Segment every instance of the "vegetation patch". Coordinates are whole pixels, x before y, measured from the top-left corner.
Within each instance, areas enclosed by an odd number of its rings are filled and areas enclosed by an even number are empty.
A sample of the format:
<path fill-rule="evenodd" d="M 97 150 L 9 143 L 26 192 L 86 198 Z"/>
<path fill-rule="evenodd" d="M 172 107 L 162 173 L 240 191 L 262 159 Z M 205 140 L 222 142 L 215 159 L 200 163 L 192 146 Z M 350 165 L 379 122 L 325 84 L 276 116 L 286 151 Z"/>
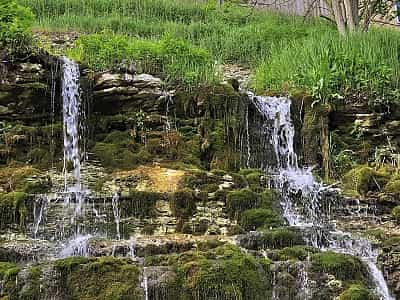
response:
<path fill-rule="evenodd" d="M 137 266 L 126 260 L 110 257 L 95 258 L 91 259 L 79 257 L 72 257 L 57 261 L 55 265 L 61 276 L 60 284 L 64 287 L 67 295 L 72 299 L 98 300 L 115 299 L 123 299 L 138 300 L 142 298 L 142 293 L 139 288 L 139 278 L 140 272 Z"/>
<path fill-rule="evenodd" d="M 328 273 L 334 275 L 337 279 L 347 281 L 357 281 L 366 282 L 368 278 L 368 271 L 362 262 L 357 258 L 353 256 L 346 254 L 341 254 L 328 251 L 326 252 L 316 253 L 311 256 L 312 268 L 314 272 Z"/>
<path fill-rule="evenodd" d="M 370 290 L 361 285 L 355 284 L 353 284 L 339 296 L 339 300 L 374 300 L 378 299 Z"/>
<path fill-rule="evenodd" d="M 258 229 L 262 227 L 268 228 L 277 227 L 284 225 L 284 221 L 280 214 L 270 209 L 260 208 L 256 209 L 251 209 L 244 211 L 239 223 L 245 230 L 249 231 Z"/>

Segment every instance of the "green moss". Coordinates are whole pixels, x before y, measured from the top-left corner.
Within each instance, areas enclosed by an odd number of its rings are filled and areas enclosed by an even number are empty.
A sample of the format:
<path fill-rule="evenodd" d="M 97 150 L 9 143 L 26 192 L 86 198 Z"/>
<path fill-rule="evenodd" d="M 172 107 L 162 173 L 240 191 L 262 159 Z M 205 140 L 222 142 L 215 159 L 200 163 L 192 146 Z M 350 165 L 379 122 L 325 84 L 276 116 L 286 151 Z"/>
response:
<path fill-rule="evenodd" d="M 24 166 L 22 167 L 10 167 L 0 168 L 0 184 L 3 189 L 8 192 L 19 191 L 29 193 L 42 193 L 47 192 L 51 185 L 50 178 L 43 176 L 42 172 L 30 166 Z"/>
<path fill-rule="evenodd" d="M 61 283 L 65 292 L 71 299 L 88 300 L 99 300 L 118 299 L 123 300 L 128 299 L 137 300 L 141 299 L 141 292 L 138 287 L 139 285 L 139 277 L 140 273 L 138 267 L 127 260 L 110 257 L 93 258 L 91 259 L 79 257 L 57 260 L 55 264 L 63 279 Z"/>
<path fill-rule="evenodd" d="M 18 224 L 21 230 L 25 230 L 25 225 L 27 213 L 27 209 L 25 203 L 27 198 L 27 194 L 23 192 L 13 192 L 6 194 L 0 194 L 0 212 L 1 216 L 0 221 L 0 227 L 3 228 L 11 224 Z"/>
<path fill-rule="evenodd" d="M 104 143 L 110 144 L 114 144 L 118 145 L 122 147 L 126 147 L 131 146 L 134 142 L 133 138 L 129 131 L 117 131 L 117 130 L 109 133 L 104 140 Z"/>
<path fill-rule="evenodd" d="M 315 248 L 308 246 L 294 246 L 290 247 L 286 247 L 277 251 L 277 259 L 280 260 L 287 260 L 292 259 L 304 261 L 305 260 L 312 254 L 319 252 L 319 250 Z"/>
<path fill-rule="evenodd" d="M 239 219 L 241 215 L 244 211 L 248 209 L 255 208 L 259 201 L 259 195 L 250 190 L 246 188 L 247 189 L 236 190 L 228 193 L 226 199 L 226 206 L 227 212 L 229 217 L 233 219 Z"/>
<path fill-rule="evenodd" d="M 398 175 L 394 175 L 386 185 L 384 188 L 384 192 L 391 194 L 395 197 L 398 198 L 400 197 L 400 179 Z"/>
<path fill-rule="evenodd" d="M 342 181 L 343 183 L 344 191 L 348 194 L 352 194 L 356 193 L 361 195 L 365 195 L 369 192 L 378 191 L 383 188 L 388 181 L 390 177 L 386 173 L 374 170 L 373 168 L 363 165 L 355 168 L 351 170 L 345 174 Z"/>
<path fill-rule="evenodd" d="M 123 148 L 119 145 L 115 144 L 109 144 L 100 142 L 96 143 L 92 150 L 95 155 L 101 162 L 104 167 L 110 169 L 127 169 L 131 168 L 135 166 L 139 163 L 142 163 L 146 161 L 140 161 L 138 156 L 132 152 L 128 150 Z"/>
<path fill-rule="evenodd" d="M 261 227 L 269 228 L 272 227 L 278 227 L 283 225 L 284 221 L 281 216 L 272 210 L 268 209 L 261 208 L 259 209 L 251 209 L 244 211 L 239 223 L 245 230 L 255 230 Z"/>
<path fill-rule="evenodd" d="M 42 270 L 40 266 L 31 266 L 29 269 L 28 276 L 29 278 L 27 284 L 24 288 L 20 290 L 19 295 L 19 299 L 24 300 L 39 300 L 41 297 L 41 287 L 40 278 L 42 274 Z"/>
<path fill-rule="evenodd" d="M 267 230 L 263 230 L 261 239 L 258 243 L 260 247 L 264 248 L 268 248 L 277 249 L 287 247 L 292 247 L 298 245 L 305 245 L 305 241 L 303 239 L 301 233 L 297 229 L 288 227 L 283 227 Z"/>
<path fill-rule="evenodd" d="M 265 259 L 257 259 L 249 255 L 242 253 L 238 247 L 230 245 L 225 245 L 203 252 L 195 256 L 178 257 L 175 265 L 179 272 L 184 295 L 183 299 L 208 299 L 214 298 L 225 299 L 265 299 L 265 295 L 271 290 L 271 286 L 270 261 Z M 195 297 L 201 294 L 200 298 Z"/>
<path fill-rule="evenodd" d="M 191 189 L 185 188 L 175 192 L 171 197 L 170 206 L 172 212 L 174 216 L 181 218 L 187 218 L 193 215 L 196 211 L 196 205 L 194 196 L 194 192 Z"/>
<path fill-rule="evenodd" d="M 119 206 L 121 213 L 121 217 L 129 217 L 133 216 L 142 217 L 146 217 L 153 216 L 155 212 L 155 206 L 157 201 L 165 198 L 163 194 L 155 192 L 141 191 L 134 190 L 130 190 L 129 195 L 120 198 Z"/>
<path fill-rule="evenodd" d="M 354 284 L 350 286 L 350 287 L 340 294 L 339 299 L 340 300 L 375 300 L 377 299 L 372 292 L 363 286 L 358 284 Z"/>
<path fill-rule="evenodd" d="M 393 208 L 391 212 L 392 219 L 399 225 L 400 225 L 400 206 L 397 206 Z"/>
<path fill-rule="evenodd" d="M 368 272 L 362 262 L 357 258 L 353 256 L 346 254 L 341 254 L 328 251 L 327 252 L 317 253 L 311 256 L 312 268 L 314 272 L 328 273 L 334 275 L 338 279 L 347 281 L 351 280 L 360 281 L 365 281 L 368 277 Z"/>
<path fill-rule="evenodd" d="M 6 280 L 15 276 L 19 273 L 20 269 L 13 263 L 5 262 L 0 262 L 0 277 L 2 280 Z"/>

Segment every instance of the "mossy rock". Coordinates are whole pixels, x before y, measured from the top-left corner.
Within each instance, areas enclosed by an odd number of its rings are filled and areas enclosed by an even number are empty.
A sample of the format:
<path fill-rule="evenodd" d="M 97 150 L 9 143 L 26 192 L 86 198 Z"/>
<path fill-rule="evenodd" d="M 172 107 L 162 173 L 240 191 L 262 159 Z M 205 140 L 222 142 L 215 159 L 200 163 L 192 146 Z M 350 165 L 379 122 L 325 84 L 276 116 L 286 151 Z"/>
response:
<path fill-rule="evenodd" d="M 196 255 L 192 253 L 183 254 L 178 256 L 174 265 L 177 267 L 182 285 L 182 299 L 212 299 L 216 298 L 221 299 L 255 299 L 264 300 L 271 290 L 271 282 L 270 261 L 266 259 L 257 259 L 249 255 L 242 252 L 238 247 L 231 245 L 224 245 L 200 252 Z"/>
<path fill-rule="evenodd" d="M 6 280 L 18 274 L 20 270 L 14 263 L 6 262 L 0 262 L 0 277 L 2 280 Z"/>
<path fill-rule="evenodd" d="M 256 209 L 251 209 L 244 211 L 239 223 L 241 227 L 248 231 L 251 230 L 255 230 L 262 227 L 269 228 L 274 227 L 278 227 L 284 225 L 284 221 L 281 215 L 270 209 L 260 208 Z"/>
<path fill-rule="evenodd" d="M 305 245 L 305 241 L 303 239 L 301 233 L 297 229 L 288 227 L 283 227 L 267 230 L 262 230 L 262 243 L 264 248 L 268 248 L 277 249 L 287 247 L 292 247 L 298 245 Z"/>
<path fill-rule="evenodd" d="M 24 300 L 37 300 L 41 299 L 41 282 L 42 270 L 41 266 L 36 265 L 29 267 L 28 273 L 28 277 L 24 286 L 18 293 L 19 299 Z"/>
<path fill-rule="evenodd" d="M 4 228 L 13 224 L 18 224 L 21 230 L 24 230 L 26 225 L 27 210 L 25 202 L 28 198 L 27 194 L 23 192 L 12 192 L 7 194 L 0 194 L 0 212 L 1 216 L 0 221 L 0 228 Z"/>
<path fill-rule="evenodd" d="M 358 284 L 354 284 L 350 286 L 350 287 L 340 294 L 339 299 L 340 300 L 377 300 L 378 298 L 369 290 L 363 286 Z"/>
<path fill-rule="evenodd" d="M 319 250 L 313 247 L 307 246 L 293 246 L 291 247 L 286 247 L 282 249 L 276 250 L 278 251 L 274 254 L 276 255 L 276 260 L 284 261 L 289 260 L 298 260 L 303 261 L 307 260 L 309 256 L 315 253 L 319 253 Z"/>
<path fill-rule="evenodd" d="M 25 192 L 30 194 L 39 193 L 44 193 L 48 191 L 51 186 L 51 182 L 49 177 L 45 175 L 39 170 L 30 166 L 24 166 L 20 167 L 10 167 L 0 168 L 0 184 L 4 191 L 9 192 L 18 191 Z"/>
<path fill-rule="evenodd" d="M 170 203 L 170 207 L 173 214 L 175 216 L 179 218 L 187 218 L 193 215 L 196 211 L 196 206 L 194 194 L 193 190 L 186 188 L 185 188 L 175 192 L 171 197 Z"/>
<path fill-rule="evenodd" d="M 346 254 L 342 254 L 329 251 L 325 252 L 317 253 L 311 256 L 312 268 L 313 272 L 328 273 L 334 275 L 337 279 L 347 281 L 357 281 L 366 282 L 368 278 L 368 271 L 364 265 L 361 260 L 353 256 Z"/>
<path fill-rule="evenodd" d="M 393 219 L 395 223 L 396 221 L 396 224 L 400 225 L 400 205 L 395 207 L 394 207 L 391 212 L 392 219 Z"/>
<path fill-rule="evenodd" d="M 130 217 L 134 216 L 139 217 L 147 217 L 154 216 L 156 203 L 158 201 L 167 198 L 161 193 L 145 191 L 130 190 L 129 194 L 120 198 L 119 205 L 121 217 Z"/>
<path fill-rule="evenodd" d="M 85 300 L 107 300 L 111 299 L 128 300 L 137 300 L 142 299 L 142 291 L 138 288 L 139 284 L 140 271 L 138 267 L 127 260 L 110 257 L 92 258 L 72 257 L 56 261 L 55 266 L 60 273 L 61 278 L 60 283 L 62 289 L 68 297 L 68 299 Z"/>
<path fill-rule="evenodd" d="M 398 175 L 394 175 L 386 185 L 384 188 L 384 192 L 393 195 L 396 199 L 400 198 L 400 176 Z"/>
<path fill-rule="evenodd" d="M 259 195 L 251 190 L 246 188 L 247 189 L 242 189 L 229 192 L 226 197 L 226 206 L 227 212 L 229 217 L 233 219 L 239 219 L 241 215 L 245 210 L 250 209 L 257 207 L 259 200 Z"/>
<path fill-rule="evenodd" d="M 389 175 L 384 172 L 377 171 L 372 168 L 365 165 L 363 165 L 355 168 L 346 173 L 343 178 L 342 181 L 345 193 L 352 195 L 357 194 L 364 196 L 369 192 L 376 192 L 384 188 L 389 180 Z"/>

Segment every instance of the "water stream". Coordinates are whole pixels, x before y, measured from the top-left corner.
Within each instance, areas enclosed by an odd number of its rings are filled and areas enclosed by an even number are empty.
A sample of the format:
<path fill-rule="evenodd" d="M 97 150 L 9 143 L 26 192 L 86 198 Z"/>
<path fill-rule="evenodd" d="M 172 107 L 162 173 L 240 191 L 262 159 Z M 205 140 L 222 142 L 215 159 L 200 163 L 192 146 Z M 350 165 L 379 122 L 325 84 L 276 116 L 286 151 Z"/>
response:
<path fill-rule="evenodd" d="M 79 97 L 80 99 L 79 84 L 80 72 L 79 67 L 76 63 L 65 57 L 62 58 L 63 66 L 62 90 L 63 108 L 63 124 L 64 146 L 64 170 L 65 193 L 69 193 L 73 195 L 77 204 L 76 209 L 76 213 L 77 215 L 81 214 L 84 198 L 82 191 L 81 178 L 81 158 L 79 146 Z M 69 169 L 72 169 L 72 182 L 69 182 Z M 65 200 L 67 204 L 72 200 L 70 196 L 66 196 Z"/>
<path fill-rule="evenodd" d="M 390 293 L 382 273 L 376 265 L 378 253 L 367 239 L 354 236 L 349 233 L 339 231 L 330 219 L 330 208 L 335 198 L 327 196 L 331 194 L 337 194 L 338 191 L 315 181 L 311 168 L 300 168 L 294 146 L 295 131 L 290 114 L 291 100 L 285 97 L 266 97 L 254 96 L 250 94 L 250 98 L 268 126 L 262 126 L 265 136 L 275 151 L 275 164 L 264 169 L 269 171 L 273 170 L 274 174 L 273 185 L 282 193 L 282 200 L 281 204 L 285 217 L 290 225 L 303 228 L 306 233 L 305 238 L 309 244 L 324 251 L 331 251 L 349 254 L 359 257 L 368 268 L 371 278 L 376 286 L 376 291 L 382 300 L 394 300 Z"/>

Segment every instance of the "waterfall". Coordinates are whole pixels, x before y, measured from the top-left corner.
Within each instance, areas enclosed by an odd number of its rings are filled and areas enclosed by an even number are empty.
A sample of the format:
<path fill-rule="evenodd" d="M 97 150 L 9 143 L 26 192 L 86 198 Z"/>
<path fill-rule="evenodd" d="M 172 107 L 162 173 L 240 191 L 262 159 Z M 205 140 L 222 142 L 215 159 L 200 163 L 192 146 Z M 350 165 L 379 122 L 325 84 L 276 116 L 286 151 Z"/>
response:
<path fill-rule="evenodd" d="M 382 300 L 393 300 L 383 276 L 376 264 L 378 254 L 367 239 L 353 236 L 349 233 L 338 231 L 330 220 L 330 207 L 332 203 L 327 195 L 339 192 L 315 181 L 311 168 L 300 168 L 294 146 L 295 130 L 290 115 L 291 99 L 284 97 L 262 97 L 249 94 L 250 99 L 260 114 L 263 120 L 261 132 L 271 145 L 275 154 L 275 164 L 271 166 L 262 166 L 268 171 L 272 171 L 274 177 L 273 184 L 282 194 L 281 206 L 285 217 L 290 225 L 305 228 L 308 234 L 305 238 L 309 244 L 324 251 L 330 250 L 339 253 L 351 254 L 360 258 L 368 267 L 370 275 L 376 286 L 376 290 Z"/>
<path fill-rule="evenodd" d="M 112 198 L 112 206 L 114 218 L 116 225 L 116 236 L 119 241 L 121 237 L 120 234 L 120 219 L 119 200 L 119 194 L 117 193 L 115 193 Z"/>
<path fill-rule="evenodd" d="M 63 56 L 62 60 L 63 64 L 62 92 L 63 106 L 63 123 L 64 145 L 64 172 L 65 192 L 73 194 L 77 203 L 76 211 L 77 215 L 81 213 L 84 198 L 82 194 L 81 177 L 81 157 L 79 147 L 79 101 L 80 99 L 79 84 L 80 73 L 78 64 Z M 73 181 L 72 185 L 69 184 L 68 175 L 68 169 L 70 168 L 69 164 L 72 164 L 72 173 Z M 71 200 L 69 196 L 65 198 L 66 203 Z"/>

